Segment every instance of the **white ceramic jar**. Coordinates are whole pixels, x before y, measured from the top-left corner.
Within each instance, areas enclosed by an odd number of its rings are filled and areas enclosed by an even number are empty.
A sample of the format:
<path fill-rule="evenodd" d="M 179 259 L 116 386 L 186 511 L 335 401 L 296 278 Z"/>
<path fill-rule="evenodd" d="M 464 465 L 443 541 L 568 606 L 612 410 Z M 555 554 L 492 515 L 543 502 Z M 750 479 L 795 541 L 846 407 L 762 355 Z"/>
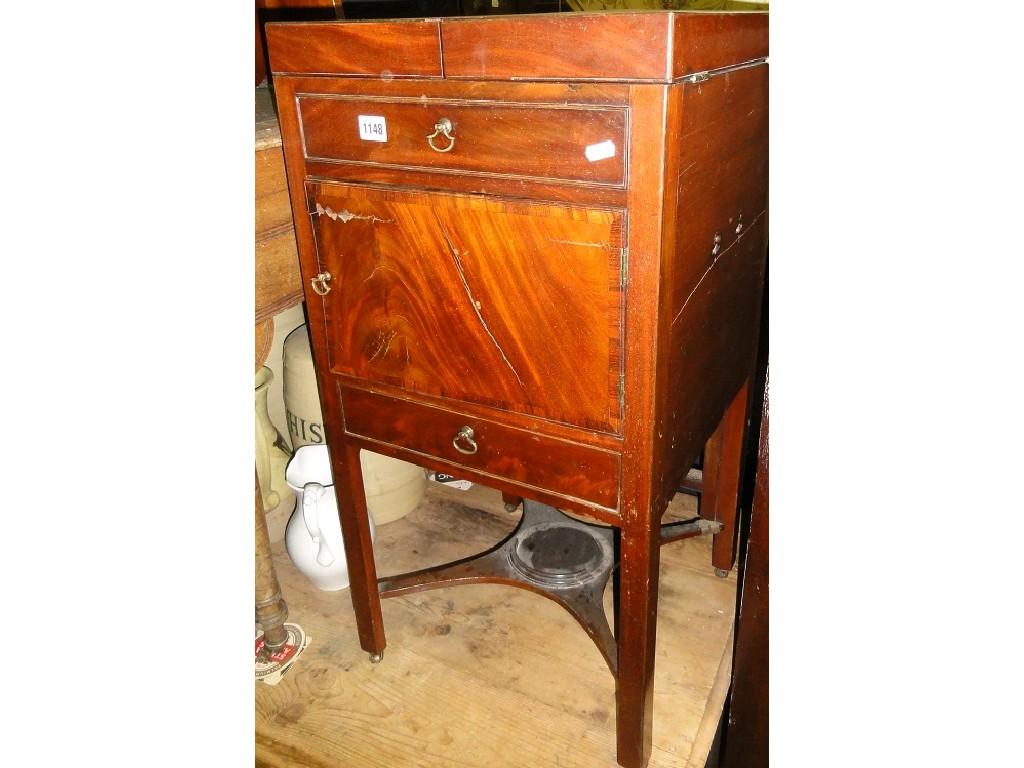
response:
<path fill-rule="evenodd" d="M 325 441 L 318 390 L 306 324 L 292 331 L 285 340 L 283 347 L 283 389 L 289 433 L 293 448 L 308 445 L 323 445 Z M 375 523 L 380 525 L 400 519 L 417 507 L 424 497 L 427 482 L 424 470 L 415 465 L 361 449 L 360 460 L 368 508 Z"/>

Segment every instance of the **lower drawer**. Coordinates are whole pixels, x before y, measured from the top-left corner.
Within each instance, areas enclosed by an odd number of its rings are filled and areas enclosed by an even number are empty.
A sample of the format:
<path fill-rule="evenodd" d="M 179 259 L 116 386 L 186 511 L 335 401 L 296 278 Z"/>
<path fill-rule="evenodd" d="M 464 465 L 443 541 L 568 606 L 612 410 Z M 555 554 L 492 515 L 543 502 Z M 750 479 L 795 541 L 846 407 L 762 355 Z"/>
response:
<path fill-rule="evenodd" d="M 620 458 L 618 454 L 551 437 L 442 409 L 342 386 L 341 390 L 346 433 L 402 448 L 424 456 L 433 457 L 489 475 L 519 483 L 559 495 L 590 502 L 611 510 L 617 510 Z"/>

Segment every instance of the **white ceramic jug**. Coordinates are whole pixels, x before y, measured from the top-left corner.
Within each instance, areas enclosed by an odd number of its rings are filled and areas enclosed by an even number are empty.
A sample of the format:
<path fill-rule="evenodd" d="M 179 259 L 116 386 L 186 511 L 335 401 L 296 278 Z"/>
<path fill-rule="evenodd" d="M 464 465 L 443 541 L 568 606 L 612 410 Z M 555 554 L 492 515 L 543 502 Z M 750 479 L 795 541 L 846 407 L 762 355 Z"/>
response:
<path fill-rule="evenodd" d="M 323 591 L 335 591 L 349 587 L 349 577 L 340 522 L 338 516 L 328 450 L 325 445 L 300 446 L 286 468 L 286 481 L 296 498 L 295 509 L 288 523 L 285 534 L 286 549 L 296 568 L 310 579 L 317 588 Z M 375 527 L 371 516 L 370 523 L 371 540 L 375 539 Z"/>

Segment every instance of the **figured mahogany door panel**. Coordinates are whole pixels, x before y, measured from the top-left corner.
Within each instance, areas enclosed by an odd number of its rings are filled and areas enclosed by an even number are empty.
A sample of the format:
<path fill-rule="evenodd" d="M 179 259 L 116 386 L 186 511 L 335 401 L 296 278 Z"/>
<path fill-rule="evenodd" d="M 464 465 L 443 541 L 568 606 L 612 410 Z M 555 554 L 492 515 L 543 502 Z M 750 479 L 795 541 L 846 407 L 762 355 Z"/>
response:
<path fill-rule="evenodd" d="M 505 426 L 480 418 L 341 386 L 346 433 L 410 450 L 420 455 L 433 457 L 492 476 L 509 480 L 563 496 L 590 502 L 611 510 L 618 509 L 619 458 L 618 454 Z"/>
<path fill-rule="evenodd" d="M 330 368 L 333 372 L 437 396 L 530 415 L 594 431 L 619 434 L 621 420 L 619 394 L 621 377 L 623 212 L 460 195 L 383 190 L 326 182 L 308 182 L 306 188 L 320 271 L 330 273 L 329 291 L 323 298 Z"/>
<path fill-rule="evenodd" d="M 328 161 L 532 179 L 559 180 L 624 186 L 626 110 L 620 107 L 506 104 L 490 101 L 473 102 L 431 98 L 299 93 L 297 101 L 305 155 L 308 161 Z M 451 130 L 435 133 L 439 120 L 448 119 Z"/>

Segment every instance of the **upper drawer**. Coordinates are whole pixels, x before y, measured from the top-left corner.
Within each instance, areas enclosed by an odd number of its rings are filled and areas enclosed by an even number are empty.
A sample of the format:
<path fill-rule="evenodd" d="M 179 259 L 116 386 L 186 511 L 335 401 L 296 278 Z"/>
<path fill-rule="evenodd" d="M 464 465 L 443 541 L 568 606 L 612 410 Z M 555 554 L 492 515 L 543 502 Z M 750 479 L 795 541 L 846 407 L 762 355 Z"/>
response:
<path fill-rule="evenodd" d="M 626 109 L 620 107 L 517 104 L 418 98 L 352 96 L 320 94 L 298 94 L 297 99 L 304 154 L 307 159 L 389 167 L 585 183 L 623 187 L 625 183 Z M 428 142 L 441 120 L 448 120 L 452 141 L 440 131 Z"/>

